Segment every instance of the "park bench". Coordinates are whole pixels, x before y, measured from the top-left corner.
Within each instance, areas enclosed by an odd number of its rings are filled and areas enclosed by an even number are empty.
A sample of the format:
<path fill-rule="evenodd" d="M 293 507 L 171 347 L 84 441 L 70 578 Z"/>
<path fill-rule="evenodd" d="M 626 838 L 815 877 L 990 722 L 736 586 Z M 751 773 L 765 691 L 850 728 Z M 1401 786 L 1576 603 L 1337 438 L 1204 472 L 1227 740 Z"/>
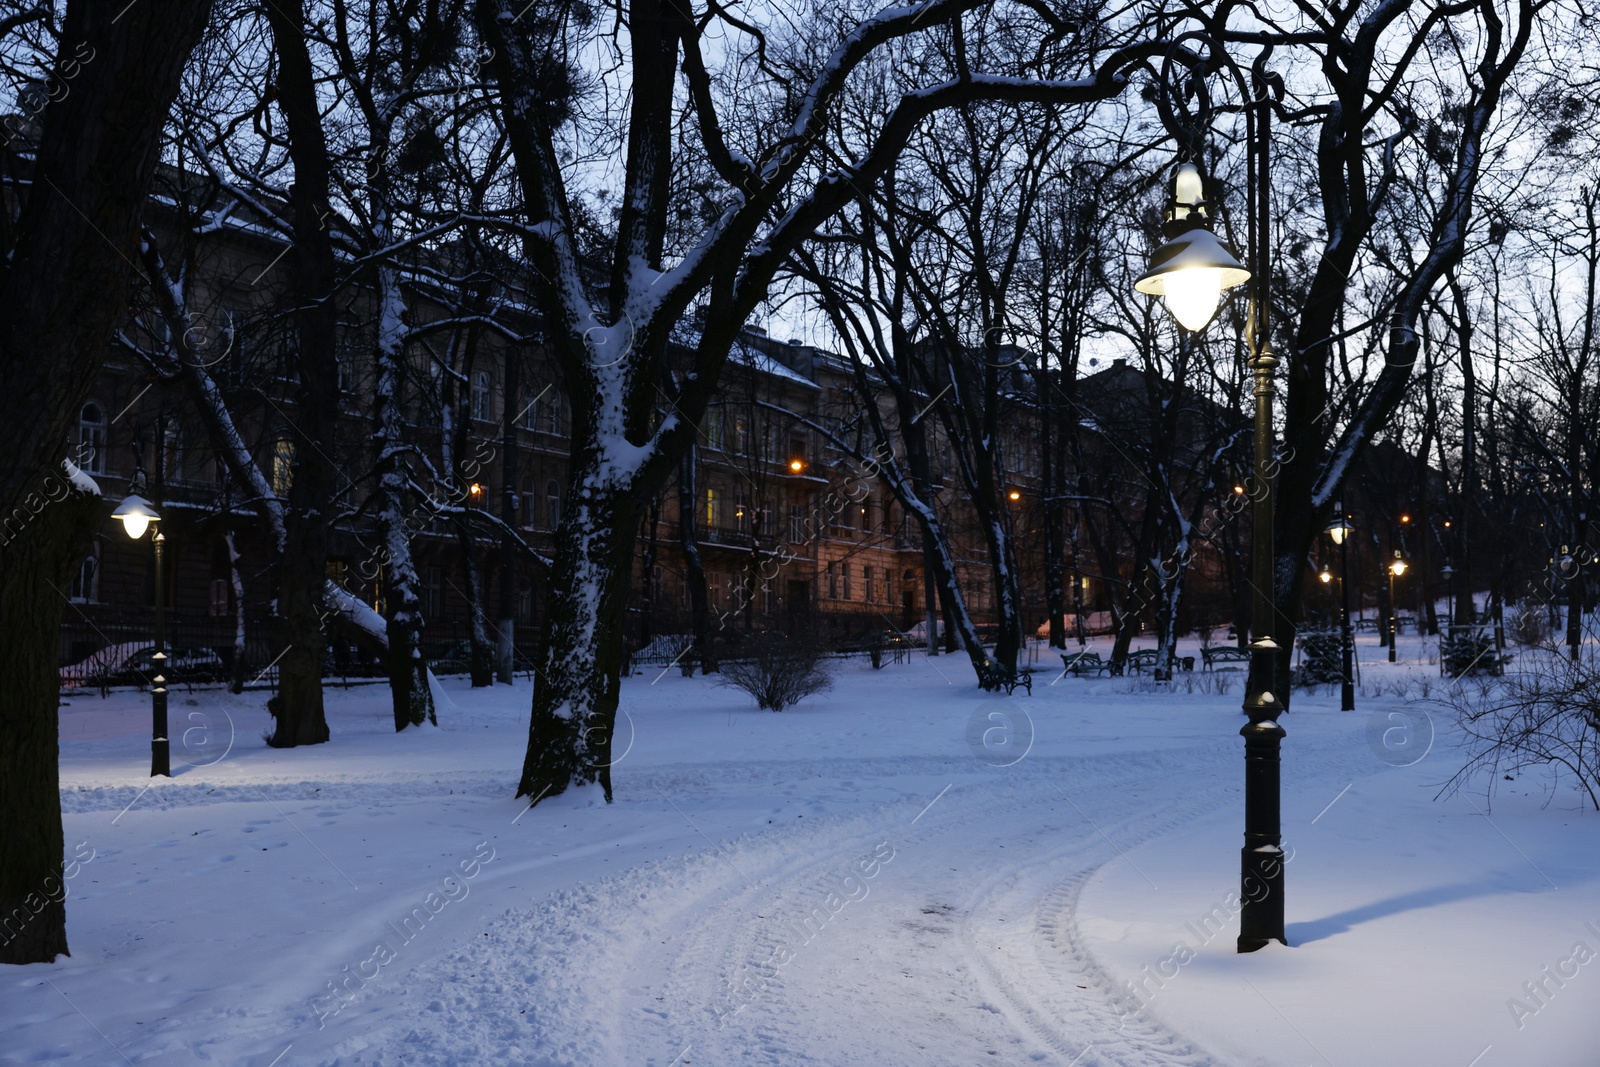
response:
<path fill-rule="evenodd" d="M 998 691 L 1003 688 L 1009 696 L 1017 687 L 1024 687 L 1031 696 L 1032 678 L 1032 671 L 1026 668 L 1013 670 L 994 660 L 987 660 L 979 669 L 980 687 L 987 691 Z"/>
<path fill-rule="evenodd" d="M 1075 653 L 1061 653 L 1065 671 L 1077 676 L 1093 673 L 1097 674 L 1110 671 L 1110 664 L 1097 653 L 1088 651 L 1082 651 Z"/>
<path fill-rule="evenodd" d="M 1249 649 L 1242 649 L 1235 646 L 1215 646 L 1202 648 L 1203 670 L 1214 670 L 1217 664 L 1236 663 L 1248 666 L 1251 655 Z"/>
<path fill-rule="evenodd" d="M 1158 660 L 1158 649 L 1142 649 L 1130 652 L 1126 660 L 1126 671 L 1139 673 L 1156 668 Z"/>

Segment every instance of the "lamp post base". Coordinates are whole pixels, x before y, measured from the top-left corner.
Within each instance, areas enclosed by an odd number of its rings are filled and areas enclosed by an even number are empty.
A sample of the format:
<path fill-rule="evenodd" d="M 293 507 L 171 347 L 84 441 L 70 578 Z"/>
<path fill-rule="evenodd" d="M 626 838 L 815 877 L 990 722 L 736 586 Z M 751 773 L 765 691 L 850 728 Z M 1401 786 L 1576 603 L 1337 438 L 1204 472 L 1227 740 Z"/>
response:
<path fill-rule="evenodd" d="M 1266 846 L 1252 848 L 1247 846 L 1241 850 L 1241 884 L 1244 895 L 1241 910 L 1241 930 L 1237 943 L 1237 952 L 1244 953 L 1256 951 L 1273 941 L 1288 946 L 1284 929 L 1284 906 L 1283 883 L 1284 853 L 1279 846 Z"/>

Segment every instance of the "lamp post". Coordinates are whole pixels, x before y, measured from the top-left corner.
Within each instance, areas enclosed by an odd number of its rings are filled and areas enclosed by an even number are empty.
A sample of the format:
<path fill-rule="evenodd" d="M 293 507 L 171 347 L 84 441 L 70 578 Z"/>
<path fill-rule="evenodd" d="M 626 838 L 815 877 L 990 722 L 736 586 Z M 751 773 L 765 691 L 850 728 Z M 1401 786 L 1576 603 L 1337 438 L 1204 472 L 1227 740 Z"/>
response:
<path fill-rule="evenodd" d="M 1397 606 L 1395 595 L 1395 579 L 1403 574 L 1407 568 L 1407 564 L 1402 555 L 1402 551 L 1396 548 L 1393 562 L 1388 566 L 1389 578 L 1390 610 L 1389 619 L 1389 639 L 1388 660 L 1392 663 L 1397 661 L 1395 645 L 1398 631 Z"/>
<path fill-rule="evenodd" d="M 152 709 L 151 776 L 171 776 L 168 733 L 166 676 L 167 660 L 164 643 L 164 613 L 163 592 L 164 536 L 160 527 L 160 516 L 151 503 L 136 493 L 130 493 L 113 512 L 112 517 L 121 521 L 127 534 L 134 540 L 142 538 L 147 528 L 151 529 L 155 560 L 155 598 L 153 676 L 151 689 Z"/>
<path fill-rule="evenodd" d="M 1441 569 L 1441 574 L 1447 585 L 1447 616 L 1449 620 L 1449 626 L 1453 628 L 1455 623 L 1454 614 L 1454 596 L 1453 577 L 1456 569 L 1447 561 Z"/>
<path fill-rule="evenodd" d="M 1347 545 L 1353 526 L 1344 514 L 1341 502 L 1335 502 L 1335 508 L 1339 516 L 1326 530 L 1340 551 L 1340 617 L 1343 678 L 1341 686 L 1341 711 L 1354 711 L 1354 678 L 1353 674 L 1354 650 L 1353 633 L 1350 620 L 1347 580 L 1348 576 L 1348 553 Z"/>
<path fill-rule="evenodd" d="M 1252 658 L 1242 710 L 1251 720 L 1239 731 L 1245 742 L 1245 838 L 1241 853 L 1241 923 L 1237 951 L 1252 952 L 1272 941 L 1284 942 L 1283 856 L 1280 823 L 1280 747 L 1285 731 L 1276 721 L 1285 709 L 1270 688 L 1280 647 L 1274 639 L 1273 373 L 1278 363 L 1269 340 L 1270 221 L 1269 166 L 1271 108 L 1283 90 L 1281 79 L 1266 70 L 1264 49 L 1248 77 L 1210 33 L 1194 31 L 1179 36 L 1166 53 L 1157 92 L 1158 110 L 1180 147 L 1180 160 L 1163 228 L 1164 243 L 1152 254 L 1150 268 L 1134 283 L 1137 292 L 1162 296 L 1181 327 L 1198 333 L 1210 322 L 1222 291 L 1250 282 L 1245 332 L 1255 402 L 1252 551 Z M 1205 74 L 1222 69 L 1233 78 L 1245 100 L 1247 131 L 1248 268 L 1209 229 L 1211 212 L 1204 179 L 1194 161 L 1200 158 L 1210 107 Z M 1205 54 L 1188 49 L 1192 42 Z"/>

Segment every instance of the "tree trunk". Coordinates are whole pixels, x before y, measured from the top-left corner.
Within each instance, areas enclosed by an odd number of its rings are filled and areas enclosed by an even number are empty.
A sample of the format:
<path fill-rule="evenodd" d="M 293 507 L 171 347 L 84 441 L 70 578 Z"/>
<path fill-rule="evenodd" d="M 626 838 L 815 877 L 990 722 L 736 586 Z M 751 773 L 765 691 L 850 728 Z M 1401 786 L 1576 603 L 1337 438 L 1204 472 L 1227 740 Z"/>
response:
<path fill-rule="evenodd" d="M 68 951 L 65 933 L 64 887 L 61 879 L 64 854 L 58 773 L 58 679 L 56 674 L 65 591 L 75 568 L 87 552 L 104 507 L 99 495 L 66 490 L 65 475 L 58 470 L 42 483 L 41 494 L 27 501 L 51 499 L 5 547 L 5 566 L 0 568 L 0 632 L 7 634 L 7 654 L 0 659 L 0 810 L 6 814 L 0 840 L 0 963 L 48 962 Z"/>
<path fill-rule="evenodd" d="M 240 567 L 241 557 L 235 545 L 235 534 L 231 524 L 225 531 L 224 536 L 229 559 L 230 580 L 234 601 L 234 622 L 235 626 L 232 667 L 228 691 L 236 695 L 243 692 L 246 676 L 247 633 L 246 626 L 247 610 L 244 584 Z"/>
<path fill-rule="evenodd" d="M 328 735 L 321 680 L 327 645 L 322 623 L 329 521 L 332 504 L 339 494 L 334 427 L 338 421 L 337 337 L 336 263 L 327 221 L 330 214 L 328 156 L 304 30 L 302 5 L 275 3 L 266 7 L 279 60 L 278 99 L 288 127 L 295 180 L 290 193 L 294 235 L 291 288 L 298 305 L 293 317 L 298 339 L 294 457 L 287 512 L 285 550 L 279 568 L 279 608 L 289 649 L 278 662 L 280 684 L 274 732 L 268 744 L 281 748 L 326 742 Z"/>
<path fill-rule="evenodd" d="M 469 622 L 469 674 L 472 689 L 492 686 L 494 674 L 493 666 L 494 648 L 486 613 L 482 570 L 477 557 L 477 547 L 469 522 L 460 519 L 456 524 L 457 544 L 462 563 L 463 592 L 468 602 Z"/>
<path fill-rule="evenodd" d="M 569 480 L 577 489 L 574 505 L 559 531 L 542 639 L 540 671 L 535 687 L 528 748 L 517 795 L 533 797 L 532 802 L 563 792 L 570 785 L 599 784 L 608 803 L 613 799 L 610 772 L 611 742 L 619 695 L 622 634 L 637 508 L 633 486 L 606 485 L 590 463 Z"/>
<path fill-rule="evenodd" d="M 516 526 L 516 486 L 518 478 L 516 417 L 522 390 L 520 378 L 521 365 L 518 353 L 508 352 L 505 361 L 502 449 L 502 471 L 501 518 L 504 523 L 500 539 L 498 607 L 499 620 L 496 637 L 495 673 L 498 683 L 510 685 L 514 683 L 516 607 L 516 552 L 511 532 Z"/>
<path fill-rule="evenodd" d="M 411 509 L 408 471 L 404 459 L 404 418 L 399 400 L 404 352 L 403 296 L 397 271 L 384 265 L 378 269 L 380 315 L 376 353 L 377 374 L 375 412 L 377 454 L 375 501 L 378 531 L 383 543 L 382 570 L 387 641 L 385 656 L 395 731 L 437 719 L 426 663 L 420 647 L 423 623 L 418 576 L 411 548 L 409 522 Z M 380 234 L 387 235 L 387 223 L 380 225 Z"/>
<path fill-rule="evenodd" d="M 700 662 L 703 675 L 717 673 L 718 667 L 710 618 L 706 578 L 699 551 L 697 533 L 697 497 L 696 484 L 698 447 L 691 445 L 680 462 L 679 493 L 679 520 L 680 546 L 684 555 L 685 577 L 690 598 L 695 653 Z"/>
<path fill-rule="evenodd" d="M 48 962 L 66 951 L 65 911 L 59 900 L 44 902 L 36 915 L 29 901 L 63 871 L 57 740 L 58 644 L 63 598 L 57 588 L 86 551 L 100 500 L 31 506 L 49 478 L 62 478 L 60 462 L 127 295 L 137 230 L 158 156 L 159 139 L 186 59 L 209 17 L 210 0 L 183 0 L 123 8 L 70 0 L 61 25 L 61 43 L 25 203 L 9 202 L 4 211 L 14 222 L 15 244 L 0 249 L 0 453 L 0 515 L 9 521 L 23 508 L 28 525 L 8 548 L 0 573 L 0 635 L 8 652 L 0 671 L 0 879 L 0 925 L 24 907 L 30 920 L 16 935 L 4 928 L 0 963 Z"/>

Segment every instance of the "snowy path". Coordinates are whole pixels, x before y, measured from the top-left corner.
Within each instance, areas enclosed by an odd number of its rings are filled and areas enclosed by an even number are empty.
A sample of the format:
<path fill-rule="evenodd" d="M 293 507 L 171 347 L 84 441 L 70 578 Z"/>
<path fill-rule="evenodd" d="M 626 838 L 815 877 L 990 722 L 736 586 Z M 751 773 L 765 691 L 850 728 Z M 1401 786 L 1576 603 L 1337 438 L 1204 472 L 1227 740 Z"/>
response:
<path fill-rule="evenodd" d="M 529 810 L 509 795 L 526 730 L 527 686 L 473 693 L 454 682 L 442 729 L 393 735 L 382 689 L 331 693 L 334 743 L 301 751 L 264 748 L 259 698 L 200 693 L 175 703 L 174 722 L 191 723 L 177 779 L 152 783 L 145 775 L 147 707 L 135 693 L 63 708 L 63 790 L 68 845 L 93 849 L 68 898 L 71 959 L 0 973 L 0 1062 L 482 1067 L 766 1065 L 1185 1067 L 1303 1061 L 1306 1032 L 1338 1067 L 1376 1060 L 1341 1054 L 1338 996 L 1380 945 L 1396 944 L 1395 979 L 1445 967 L 1474 975 L 1485 993 L 1470 1011 L 1434 998 L 1427 1016 L 1459 1034 L 1411 1033 L 1406 1062 L 1434 1062 L 1434 1048 L 1511 1049 L 1566 1049 L 1587 1039 L 1595 981 L 1562 995 L 1524 1034 L 1508 1034 L 1500 1003 L 1574 936 L 1598 878 L 1596 821 L 1530 807 L 1487 828 L 1465 802 L 1447 808 L 1430 800 L 1441 763 L 1398 772 L 1371 743 L 1399 698 L 1347 717 L 1314 700 L 1297 704 L 1284 750 L 1285 834 L 1308 845 L 1291 870 L 1291 924 L 1307 947 L 1235 958 L 1229 930 L 1145 1011 L 1129 1000 L 1126 981 L 1235 884 L 1241 789 L 1238 694 L 1147 692 L 1135 680 L 1040 680 L 1032 697 L 985 696 L 938 663 L 847 667 L 836 690 L 779 716 L 754 710 L 743 695 L 680 676 L 628 679 L 623 691 L 631 747 L 616 768 L 616 805 L 579 790 Z M 1236 1033 L 1216 1029 L 1250 976 L 1272 975 L 1271 997 L 1294 1014 Z M 1493 848 L 1499 866 L 1463 899 L 1435 871 L 1472 885 L 1475 851 Z M 1558 1050 L 1497 1062 L 1577 1067 Z M 1365 1037 L 1376 1042 L 1407 1029 L 1400 1012 Z M 1389 899 L 1423 900 L 1424 915 L 1390 914 Z M 1463 921 L 1475 924 L 1474 942 L 1443 950 Z M 1380 822 L 1393 840 L 1376 850 L 1361 843 Z"/>
<path fill-rule="evenodd" d="M 927 759 L 827 768 L 839 790 L 892 775 L 901 794 L 831 816 L 805 818 L 695 855 L 635 869 L 537 909 L 508 912 L 473 951 L 446 960 L 436 989 L 418 994 L 417 1013 L 352 1062 L 384 1063 L 403 1051 L 406 1063 L 763 1064 L 953 1064 L 984 1063 L 1199 1065 L 1212 1061 L 1145 1017 L 1125 1020 L 1111 984 L 1076 943 L 1071 911 L 1085 878 L 1110 858 L 1239 800 L 1230 746 L 1208 743 L 1115 760 L 1031 759 L 1005 770 L 918 766 Z M 674 769 L 664 767 L 655 781 L 619 780 L 619 788 L 660 799 L 692 825 L 707 797 L 673 800 Z M 780 777 L 793 766 L 761 768 L 787 796 L 803 790 L 806 778 Z M 527 998 L 515 1014 L 482 1011 L 511 988 Z M 1219 783 L 1174 797 L 1159 786 L 1192 776 Z M 547 979 L 528 985 L 530 968 Z"/>

